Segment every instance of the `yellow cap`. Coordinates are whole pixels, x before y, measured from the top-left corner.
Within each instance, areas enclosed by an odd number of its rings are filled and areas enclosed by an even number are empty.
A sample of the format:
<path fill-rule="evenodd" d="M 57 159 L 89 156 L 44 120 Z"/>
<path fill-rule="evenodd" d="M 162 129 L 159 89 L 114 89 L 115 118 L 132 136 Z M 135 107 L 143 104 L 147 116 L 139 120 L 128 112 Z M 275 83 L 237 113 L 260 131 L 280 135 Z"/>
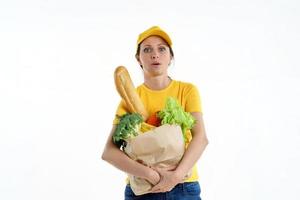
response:
<path fill-rule="evenodd" d="M 139 35 L 137 42 L 137 46 L 144 40 L 149 37 L 152 36 L 158 36 L 162 38 L 167 42 L 170 47 L 172 46 L 172 42 L 171 39 L 168 34 L 164 31 L 158 26 L 152 26 L 152 27 L 146 30 Z"/>

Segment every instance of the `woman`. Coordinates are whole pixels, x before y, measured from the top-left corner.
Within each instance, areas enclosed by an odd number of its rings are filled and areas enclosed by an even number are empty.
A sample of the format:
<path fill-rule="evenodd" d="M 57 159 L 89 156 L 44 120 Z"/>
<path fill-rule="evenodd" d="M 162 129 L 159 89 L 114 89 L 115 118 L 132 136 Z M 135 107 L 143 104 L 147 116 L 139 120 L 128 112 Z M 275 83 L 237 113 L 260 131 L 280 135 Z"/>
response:
<path fill-rule="evenodd" d="M 112 141 L 112 136 L 116 126 L 117 120 L 115 119 L 113 127 L 107 141 L 102 157 L 106 161 L 123 171 L 129 174 L 146 179 L 154 185 L 150 193 L 138 196 L 134 195 L 129 185 L 126 186 L 125 193 L 125 200 L 140 199 L 157 199 L 161 198 L 168 199 L 178 199 L 182 200 L 186 199 L 193 200 L 200 200 L 200 187 L 198 181 L 197 169 L 195 164 L 202 154 L 208 143 L 203 122 L 200 98 L 197 88 L 192 84 L 180 81 L 172 80 L 168 75 L 168 68 L 174 56 L 172 48 L 172 41 L 168 34 L 159 27 L 155 26 L 146 30 L 138 36 L 136 58 L 143 71 L 144 79 L 144 83 L 136 89 L 150 115 L 163 109 L 167 97 L 171 96 L 177 99 L 186 112 L 190 112 L 196 119 L 196 123 L 191 132 L 192 134 L 188 141 L 188 146 L 184 155 L 178 166 L 174 169 L 156 169 L 148 167 L 131 159 L 115 146 Z M 116 114 L 120 116 L 128 112 L 125 103 L 121 101 Z M 192 169 L 192 174 L 189 178 L 184 180 L 185 175 Z"/>

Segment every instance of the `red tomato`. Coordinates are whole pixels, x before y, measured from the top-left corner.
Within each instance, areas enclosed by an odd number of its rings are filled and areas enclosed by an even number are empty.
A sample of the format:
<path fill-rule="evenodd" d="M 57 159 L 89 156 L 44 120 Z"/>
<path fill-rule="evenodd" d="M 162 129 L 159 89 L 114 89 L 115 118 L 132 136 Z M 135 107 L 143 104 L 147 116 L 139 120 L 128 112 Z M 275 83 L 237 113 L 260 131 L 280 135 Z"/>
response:
<path fill-rule="evenodd" d="M 157 127 L 161 125 L 161 121 L 159 117 L 158 118 L 157 113 L 152 114 L 147 120 L 146 123 L 150 124 Z"/>

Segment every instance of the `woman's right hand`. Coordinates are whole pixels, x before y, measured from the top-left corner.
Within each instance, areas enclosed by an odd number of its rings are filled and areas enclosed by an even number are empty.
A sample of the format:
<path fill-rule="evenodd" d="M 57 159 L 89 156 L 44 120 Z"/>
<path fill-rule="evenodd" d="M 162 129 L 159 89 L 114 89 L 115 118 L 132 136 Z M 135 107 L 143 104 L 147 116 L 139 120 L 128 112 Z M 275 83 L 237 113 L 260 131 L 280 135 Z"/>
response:
<path fill-rule="evenodd" d="M 148 180 L 152 185 L 156 185 L 160 180 L 160 174 L 158 172 L 151 168 L 149 168 L 149 173 L 147 178 L 147 182 Z"/>

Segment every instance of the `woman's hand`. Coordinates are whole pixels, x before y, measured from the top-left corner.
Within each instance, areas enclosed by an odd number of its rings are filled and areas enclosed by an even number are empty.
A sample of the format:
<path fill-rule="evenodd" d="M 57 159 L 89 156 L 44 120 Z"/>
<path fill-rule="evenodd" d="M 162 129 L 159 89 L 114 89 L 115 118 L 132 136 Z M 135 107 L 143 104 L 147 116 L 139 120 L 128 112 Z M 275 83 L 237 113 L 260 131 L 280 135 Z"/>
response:
<path fill-rule="evenodd" d="M 160 180 L 160 174 L 156 171 L 154 169 L 150 168 L 150 170 L 146 179 L 148 180 L 146 181 L 149 181 L 152 185 L 156 185 Z"/>
<path fill-rule="evenodd" d="M 159 168 L 155 168 L 155 169 L 159 174 L 160 175 L 160 179 L 159 183 L 154 186 L 151 191 L 153 193 L 167 192 L 172 190 L 177 184 L 183 181 L 183 177 L 177 173 L 174 169 Z"/>

